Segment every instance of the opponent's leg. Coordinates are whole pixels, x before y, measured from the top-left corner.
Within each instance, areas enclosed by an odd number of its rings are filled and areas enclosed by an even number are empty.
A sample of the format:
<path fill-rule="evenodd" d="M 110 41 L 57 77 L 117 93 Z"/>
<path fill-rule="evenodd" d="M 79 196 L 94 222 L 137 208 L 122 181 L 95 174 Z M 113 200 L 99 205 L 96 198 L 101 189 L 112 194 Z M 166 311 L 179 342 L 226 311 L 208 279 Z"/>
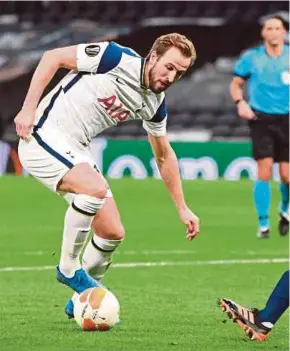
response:
<path fill-rule="evenodd" d="M 255 309 L 249 309 L 227 298 L 219 299 L 218 302 L 224 312 L 226 312 L 229 318 L 238 323 L 238 325 L 242 327 L 248 336 L 253 340 L 263 341 L 266 339 L 276 323 L 289 306 L 289 270 L 283 274 L 273 290 L 268 300 L 265 308 L 261 310 Z"/>
<path fill-rule="evenodd" d="M 258 216 L 259 222 L 259 231 L 257 236 L 261 238 L 269 238 L 269 213 L 271 197 L 270 187 L 269 182 L 271 178 L 272 173 L 273 159 L 269 157 L 257 160 L 258 170 L 258 180 L 254 184 L 254 198 L 256 210 Z"/>
<path fill-rule="evenodd" d="M 107 184 L 103 177 L 98 173 L 87 163 L 80 163 L 73 167 L 62 179 L 58 185 L 58 191 L 75 193 L 76 195 L 71 205 L 66 212 L 63 235 L 60 264 L 57 268 L 57 277 L 60 282 L 66 284 L 79 293 L 90 287 L 95 286 L 97 284 L 81 267 L 79 260 L 79 256 L 85 242 L 89 233 L 93 218 L 98 211 L 103 206 L 105 197 L 107 192 Z"/>
<path fill-rule="evenodd" d="M 289 306 L 289 270 L 284 272 L 280 279 L 274 288 L 266 304 L 265 308 L 258 312 L 258 317 L 261 323 L 269 327 L 272 327 L 286 310 Z"/>
<path fill-rule="evenodd" d="M 280 184 L 280 191 L 281 195 L 280 210 L 279 231 L 280 235 L 283 236 L 287 235 L 289 232 L 289 163 L 287 162 L 280 162 L 279 167 L 281 183 Z"/>
<path fill-rule="evenodd" d="M 233 322 L 238 324 L 245 332 L 251 340 L 264 341 L 268 336 L 272 329 L 272 328 L 264 325 L 260 322 L 257 315 L 259 311 L 255 308 L 249 309 L 239 304 L 234 301 L 227 298 L 221 298 L 223 299 L 218 299 L 218 303 L 221 307 L 223 312 L 225 312 L 229 318 L 233 320 Z"/>

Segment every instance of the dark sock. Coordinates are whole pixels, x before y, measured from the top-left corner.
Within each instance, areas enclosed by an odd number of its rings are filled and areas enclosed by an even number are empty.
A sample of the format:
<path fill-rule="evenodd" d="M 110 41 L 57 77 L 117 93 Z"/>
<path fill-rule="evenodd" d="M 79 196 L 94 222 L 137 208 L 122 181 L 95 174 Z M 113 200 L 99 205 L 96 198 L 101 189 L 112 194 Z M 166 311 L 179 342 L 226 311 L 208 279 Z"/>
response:
<path fill-rule="evenodd" d="M 261 322 L 269 322 L 275 324 L 281 316 L 286 310 L 289 306 L 289 270 L 282 275 L 279 281 L 273 290 L 268 300 L 265 308 L 258 313 L 258 317 Z"/>

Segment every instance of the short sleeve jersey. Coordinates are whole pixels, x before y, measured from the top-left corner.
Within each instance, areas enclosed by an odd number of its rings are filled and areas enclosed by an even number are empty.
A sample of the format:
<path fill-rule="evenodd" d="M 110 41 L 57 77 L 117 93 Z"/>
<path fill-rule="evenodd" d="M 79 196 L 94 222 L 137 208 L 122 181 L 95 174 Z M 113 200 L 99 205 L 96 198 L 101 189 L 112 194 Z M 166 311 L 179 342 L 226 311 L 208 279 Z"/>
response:
<path fill-rule="evenodd" d="M 130 120 L 142 120 L 144 129 L 153 136 L 162 136 L 166 134 L 166 127 L 167 113 L 164 93 L 157 94 L 144 87 L 144 73 L 145 59 L 141 57 L 132 49 L 119 45 L 114 42 L 100 42 L 91 44 L 81 44 L 77 46 L 77 70 L 69 73 L 60 82 L 41 102 L 38 107 L 37 113 L 36 128 L 41 128 L 49 120 L 60 129 L 76 140 L 85 145 L 89 144 L 92 138 L 108 128 Z"/>

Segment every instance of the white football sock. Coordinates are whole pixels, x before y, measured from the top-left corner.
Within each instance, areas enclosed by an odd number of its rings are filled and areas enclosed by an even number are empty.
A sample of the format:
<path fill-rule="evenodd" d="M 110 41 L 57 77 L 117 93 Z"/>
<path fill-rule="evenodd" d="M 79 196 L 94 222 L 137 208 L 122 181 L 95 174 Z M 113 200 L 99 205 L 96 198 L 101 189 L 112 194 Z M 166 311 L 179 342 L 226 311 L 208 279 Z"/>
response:
<path fill-rule="evenodd" d="M 112 256 L 115 250 L 122 241 L 123 240 L 111 240 L 105 239 L 100 237 L 95 234 L 91 240 L 90 240 L 85 249 L 82 260 L 83 266 L 91 276 L 97 280 L 102 279 L 105 273 L 109 267 L 112 261 Z"/>
<path fill-rule="evenodd" d="M 81 268 L 79 257 L 81 251 L 84 245 L 89 234 L 94 215 L 89 215 L 79 212 L 81 210 L 73 204 L 68 209 L 65 216 L 63 236 L 62 246 L 61 251 L 61 255 L 59 267 L 60 271 L 67 277 L 74 277 L 75 271 Z M 99 201 L 96 207 L 101 208 L 104 202 L 104 199 L 95 199 Z M 94 209 L 97 211 L 97 208 Z"/>

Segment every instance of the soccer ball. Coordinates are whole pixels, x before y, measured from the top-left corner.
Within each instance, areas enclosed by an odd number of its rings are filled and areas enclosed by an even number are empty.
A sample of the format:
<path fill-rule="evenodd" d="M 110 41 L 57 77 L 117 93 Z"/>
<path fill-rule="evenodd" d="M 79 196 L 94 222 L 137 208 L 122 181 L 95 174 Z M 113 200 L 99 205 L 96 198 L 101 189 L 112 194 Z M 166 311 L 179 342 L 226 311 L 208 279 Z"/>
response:
<path fill-rule="evenodd" d="M 96 287 L 94 288 L 90 288 L 81 293 L 74 302 L 74 316 L 77 323 L 84 331 L 106 331 L 110 329 L 119 322 L 119 314 L 120 306 L 118 301 L 114 294 L 103 287 Z"/>

